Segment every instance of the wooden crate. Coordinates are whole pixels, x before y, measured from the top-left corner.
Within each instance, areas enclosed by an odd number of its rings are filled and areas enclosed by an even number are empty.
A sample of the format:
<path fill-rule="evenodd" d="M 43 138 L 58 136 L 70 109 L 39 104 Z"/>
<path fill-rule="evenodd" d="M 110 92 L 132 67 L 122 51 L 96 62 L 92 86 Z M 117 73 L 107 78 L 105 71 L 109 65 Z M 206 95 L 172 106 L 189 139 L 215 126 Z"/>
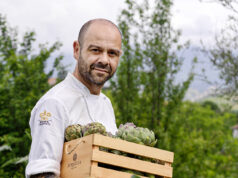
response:
<path fill-rule="evenodd" d="M 61 165 L 61 178 L 131 178 L 133 174 L 128 173 L 113 169 L 108 167 L 120 168 L 142 172 L 164 177 L 168 178 L 172 177 L 172 169 L 171 165 L 173 161 L 174 154 L 171 152 L 147 146 L 141 145 L 118 139 L 108 137 L 97 134 L 93 134 L 85 137 L 67 142 L 64 144 L 62 160 Z M 158 160 L 159 163 L 154 163 L 137 159 L 135 158 L 124 156 L 106 152 L 98 149 L 102 147 L 110 149 L 117 150 L 128 153 L 131 155 L 136 155 L 148 158 L 152 158 Z M 110 165 L 108 166 L 102 166 L 100 165 Z"/>

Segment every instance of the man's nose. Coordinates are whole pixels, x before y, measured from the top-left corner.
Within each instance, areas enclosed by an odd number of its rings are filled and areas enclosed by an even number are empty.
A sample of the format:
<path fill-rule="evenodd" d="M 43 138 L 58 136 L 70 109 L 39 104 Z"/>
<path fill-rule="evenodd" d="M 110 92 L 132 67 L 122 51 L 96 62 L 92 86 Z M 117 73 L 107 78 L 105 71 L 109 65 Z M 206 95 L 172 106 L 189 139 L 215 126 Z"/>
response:
<path fill-rule="evenodd" d="M 102 53 L 102 55 L 100 57 L 99 63 L 100 62 L 104 65 L 108 65 L 110 60 L 110 58 L 106 52 Z"/>

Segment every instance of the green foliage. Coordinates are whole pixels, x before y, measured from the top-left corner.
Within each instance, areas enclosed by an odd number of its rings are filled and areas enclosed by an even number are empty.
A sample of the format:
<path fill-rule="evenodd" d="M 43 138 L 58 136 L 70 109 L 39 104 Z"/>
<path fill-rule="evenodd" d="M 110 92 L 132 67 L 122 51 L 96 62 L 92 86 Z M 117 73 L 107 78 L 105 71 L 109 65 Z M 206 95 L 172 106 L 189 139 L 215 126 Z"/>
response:
<path fill-rule="evenodd" d="M 222 112 L 221 111 L 218 105 L 214 102 L 207 100 L 203 102 L 202 105 L 202 106 L 207 107 L 208 107 L 214 111 L 218 113 Z"/>
<path fill-rule="evenodd" d="M 175 151 L 175 160 L 173 165 L 174 169 L 174 177 L 182 178 L 191 177 L 201 178 L 224 177 L 237 177 L 238 175 L 237 169 L 238 157 L 238 140 L 232 137 L 232 133 L 231 126 L 236 124 L 237 119 L 235 115 L 230 113 L 218 113 L 207 107 L 204 107 L 194 103 L 184 103 L 179 112 L 173 119 L 169 132 L 165 134 L 165 138 L 159 144 L 165 149 Z"/>
<path fill-rule="evenodd" d="M 49 47 L 46 44 L 40 45 L 37 53 L 33 54 L 33 48 L 32 48 L 34 41 L 36 41 L 34 32 L 26 32 L 22 40 L 23 41 L 18 41 L 17 31 L 14 29 L 9 27 L 5 18 L 0 13 L 0 145 L 7 145 L 12 150 L 4 150 L 0 152 L 0 177 L 24 177 L 24 173 L 26 161 L 22 160 L 29 153 L 30 144 L 31 142 L 29 124 L 30 112 L 37 101 L 50 87 L 48 83 L 48 78 L 52 76 L 54 72 L 54 68 L 48 72 L 45 72 L 46 62 L 51 56 L 52 53 L 59 49 L 61 44 L 57 42 Z M 61 60 L 63 56 L 60 56 L 55 59 L 54 66 L 56 68 L 62 67 Z"/>

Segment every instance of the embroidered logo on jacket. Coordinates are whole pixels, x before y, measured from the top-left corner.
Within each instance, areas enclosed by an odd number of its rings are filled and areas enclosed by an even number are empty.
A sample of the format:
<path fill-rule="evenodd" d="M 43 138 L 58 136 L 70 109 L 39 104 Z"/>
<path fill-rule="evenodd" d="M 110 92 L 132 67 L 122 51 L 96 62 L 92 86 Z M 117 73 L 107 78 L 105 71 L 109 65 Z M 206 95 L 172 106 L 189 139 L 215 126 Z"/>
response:
<path fill-rule="evenodd" d="M 52 122 L 51 117 L 51 113 L 46 111 L 45 109 L 44 112 L 40 113 L 40 118 L 42 119 L 38 120 L 41 122 L 38 124 L 43 125 L 50 125 L 51 120 Z"/>

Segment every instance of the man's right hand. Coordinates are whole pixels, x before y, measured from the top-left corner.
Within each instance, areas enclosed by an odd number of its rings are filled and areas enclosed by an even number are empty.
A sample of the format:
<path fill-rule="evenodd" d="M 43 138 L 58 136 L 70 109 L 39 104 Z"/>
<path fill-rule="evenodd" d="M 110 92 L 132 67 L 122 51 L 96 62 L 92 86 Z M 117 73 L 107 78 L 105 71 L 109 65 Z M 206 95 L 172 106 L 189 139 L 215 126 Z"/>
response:
<path fill-rule="evenodd" d="M 48 172 L 46 173 L 41 173 L 29 176 L 31 177 L 29 178 L 57 178 L 57 177 L 54 173 Z"/>

